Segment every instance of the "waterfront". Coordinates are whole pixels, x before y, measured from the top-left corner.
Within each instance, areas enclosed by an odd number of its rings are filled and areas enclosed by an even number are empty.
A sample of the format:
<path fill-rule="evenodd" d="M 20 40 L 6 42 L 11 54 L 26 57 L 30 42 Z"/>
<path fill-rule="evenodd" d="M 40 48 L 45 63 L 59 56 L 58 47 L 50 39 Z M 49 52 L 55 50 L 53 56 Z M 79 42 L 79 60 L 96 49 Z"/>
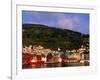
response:
<path fill-rule="evenodd" d="M 28 47 L 23 48 L 22 59 L 22 67 L 23 69 L 34 68 L 45 68 L 60 67 L 70 67 L 75 66 L 73 67 L 78 66 L 89 66 L 89 48 L 81 46 L 82 47 L 76 50 L 66 50 L 66 52 L 60 51 L 60 48 L 57 49 L 59 50 L 53 51 L 55 50 L 46 49 L 42 46 L 33 47 L 32 49 L 32 46 L 30 46 Z"/>
<path fill-rule="evenodd" d="M 82 63 L 74 62 L 72 63 L 50 63 L 38 64 L 29 64 L 23 65 L 23 69 L 38 68 L 51 68 L 64 67 L 72 67 L 75 66 L 73 67 L 77 66 L 75 67 L 82 66 L 89 66 L 89 62 Z"/>

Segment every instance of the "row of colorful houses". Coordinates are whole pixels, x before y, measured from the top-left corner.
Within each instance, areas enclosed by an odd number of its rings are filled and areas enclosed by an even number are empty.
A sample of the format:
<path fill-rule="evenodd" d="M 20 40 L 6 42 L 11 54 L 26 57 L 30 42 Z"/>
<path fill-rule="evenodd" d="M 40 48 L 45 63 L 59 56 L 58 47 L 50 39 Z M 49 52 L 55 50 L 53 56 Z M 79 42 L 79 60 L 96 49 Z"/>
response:
<path fill-rule="evenodd" d="M 57 49 L 59 50 L 54 51 L 56 50 L 46 49 L 42 46 L 41 45 L 37 46 L 32 46 L 31 44 L 28 48 L 27 46 L 22 49 L 22 53 L 25 54 L 31 54 L 32 56 L 31 62 L 33 62 L 33 63 L 37 61 L 43 61 L 45 63 L 50 62 L 51 63 L 64 62 L 68 63 L 66 62 L 74 62 L 85 63 L 83 62 L 87 60 L 88 62 L 89 60 L 89 48 L 88 47 L 84 47 L 83 44 L 79 49 L 75 50 L 77 49 L 70 50 L 66 50 L 65 54 L 63 51 L 62 52 L 60 48 Z"/>

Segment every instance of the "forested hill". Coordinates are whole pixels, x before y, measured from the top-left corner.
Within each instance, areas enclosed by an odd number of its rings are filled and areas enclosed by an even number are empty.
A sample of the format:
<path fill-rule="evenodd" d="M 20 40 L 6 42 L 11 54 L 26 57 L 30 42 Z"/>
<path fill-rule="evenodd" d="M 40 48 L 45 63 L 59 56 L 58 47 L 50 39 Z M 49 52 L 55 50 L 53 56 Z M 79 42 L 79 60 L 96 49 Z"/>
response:
<path fill-rule="evenodd" d="M 85 45 L 85 44 L 89 43 L 89 35 L 82 34 L 78 32 L 73 31 L 65 29 L 56 28 L 43 25 L 33 24 L 23 24 L 22 27 L 22 40 L 23 46 L 34 45 L 42 45 L 43 47 L 52 49 L 57 50 L 58 47 L 62 49 L 63 51 L 67 49 L 76 49 L 80 47 L 81 45 Z"/>

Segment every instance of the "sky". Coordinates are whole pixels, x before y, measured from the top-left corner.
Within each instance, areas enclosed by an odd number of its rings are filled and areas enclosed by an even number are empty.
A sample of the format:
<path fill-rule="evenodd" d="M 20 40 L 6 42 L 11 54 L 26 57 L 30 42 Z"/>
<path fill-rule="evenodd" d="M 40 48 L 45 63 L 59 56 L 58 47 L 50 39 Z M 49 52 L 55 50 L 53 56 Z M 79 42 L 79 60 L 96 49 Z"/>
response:
<path fill-rule="evenodd" d="M 79 32 L 86 34 L 89 34 L 89 14 L 87 13 L 72 13 L 64 12 L 66 13 L 62 12 L 51 12 L 37 11 L 22 11 L 22 24 L 39 24 L 46 25 L 52 27 L 60 28 L 63 29 L 67 29 Z"/>

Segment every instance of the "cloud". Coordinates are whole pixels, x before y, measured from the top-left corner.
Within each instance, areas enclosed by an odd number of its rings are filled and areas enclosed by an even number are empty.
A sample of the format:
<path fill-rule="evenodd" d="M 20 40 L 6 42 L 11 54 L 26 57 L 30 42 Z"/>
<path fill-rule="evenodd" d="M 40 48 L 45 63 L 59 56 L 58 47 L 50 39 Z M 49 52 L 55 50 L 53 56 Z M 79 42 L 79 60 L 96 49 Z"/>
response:
<path fill-rule="evenodd" d="M 58 24 L 59 28 L 68 29 L 70 29 L 71 30 L 79 25 L 80 25 L 80 19 L 77 17 L 65 17 L 63 16 L 60 20 L 59 18 Z"/>
<path fill-rule="evenodd" d="M 51 15 L 54 15 L 57 20 L 56 24 L 57 24 L 59 28 L 68 29 L 72 30 L 74 28 L 80 25 L 80 17 L 79 17 L 76 15 L 69 14 L 61 13 L 54 13 Z"/>
<path fill-rule="evenodd" d="M 72 30 L 73 26 L 73 21 L 70 19 L 63 19 L 58 21 L 59 28 L 68 29 Z"/>

